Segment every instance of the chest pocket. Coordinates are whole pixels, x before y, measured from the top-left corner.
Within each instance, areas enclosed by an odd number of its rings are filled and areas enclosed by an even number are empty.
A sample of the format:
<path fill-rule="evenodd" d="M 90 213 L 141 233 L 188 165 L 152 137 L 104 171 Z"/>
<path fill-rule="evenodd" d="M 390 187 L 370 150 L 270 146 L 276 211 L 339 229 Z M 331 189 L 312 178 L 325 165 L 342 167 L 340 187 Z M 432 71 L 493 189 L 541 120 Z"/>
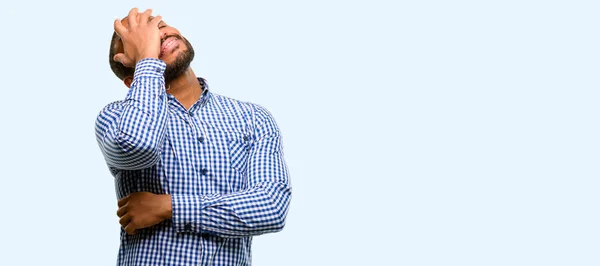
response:
<path fill-rule="evenodd" d="M 243 176 L 246 174 L 246 170 L 248 166 L 249 157 L 252 146 L 252 141 L 250 135 L 235 134 L 228 137 L 228 146 L 231 166 L 236 170 Z"/>

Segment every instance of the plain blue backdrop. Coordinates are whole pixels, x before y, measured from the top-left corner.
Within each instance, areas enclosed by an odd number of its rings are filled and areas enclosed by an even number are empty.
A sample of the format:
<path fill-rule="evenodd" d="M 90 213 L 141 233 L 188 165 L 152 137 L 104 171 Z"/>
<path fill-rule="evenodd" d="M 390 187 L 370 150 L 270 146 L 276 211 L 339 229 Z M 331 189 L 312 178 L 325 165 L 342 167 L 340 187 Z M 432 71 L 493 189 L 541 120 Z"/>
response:
<path fill-rule="evenodd" d="M 111 101 L 123 99 L 128 89 L 109 71 L 108 56 L 113 20 L 125 16 L 131 7 L 151 8 L 190 40 L 197 54 L 192 66 L 197 74 L 207 79 L 214 93 L 263 105 L 272 112 L 282 131 L 285 156 L 291 172 L 293 197 L 286 228 L 280 233 L 255 237 L 253 248 L 253 265 L 512 265 L 600 265 L 599 196 L 599 63 L 598 1 L 437 1 L 313 1 L 22 1 L 4 2 L 0 8 L 2 64 L 0 70 L 2 80 L 0 145 L 2 157 L 0 265 L 115 265 L 119 230 L 113 181 L 94 138 L 94 121 L 100 109 Z"/>

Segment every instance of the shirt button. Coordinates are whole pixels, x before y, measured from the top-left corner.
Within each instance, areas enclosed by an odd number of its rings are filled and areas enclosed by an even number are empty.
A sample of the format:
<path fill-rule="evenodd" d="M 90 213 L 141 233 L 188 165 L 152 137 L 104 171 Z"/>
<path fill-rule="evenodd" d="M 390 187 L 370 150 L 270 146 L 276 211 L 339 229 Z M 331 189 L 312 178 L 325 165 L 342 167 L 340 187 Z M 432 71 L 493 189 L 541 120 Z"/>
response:
<path fill-rule="evenodd" d="M 184 227 L 185 230 L 187 231 L 191 231 L 192 229 L 192 228 L 191 224 L 187 223 L 186 223 Z"/>
<path fill-rule="evenodd" d="M 243 139 L 244 141 L 248 141 L 248 137 L 246 136 L 244 136 Z"/>
<path fill-rule="evenodd" d="M 193 117 L 194 116 L 193 112 L 190 111 L 189 114 L 189 116 Z"/>
<path fill-rule="evenodd" d="M 198 137 L 198 141 L 202 143 L 204 142 L 204 137 Z"/>
<path fill-rule="evenodd" d="M 201 170 L 201 174 L 204 175 L 206 175 L 208 172 L 209 171 L 205 168 Z"/>

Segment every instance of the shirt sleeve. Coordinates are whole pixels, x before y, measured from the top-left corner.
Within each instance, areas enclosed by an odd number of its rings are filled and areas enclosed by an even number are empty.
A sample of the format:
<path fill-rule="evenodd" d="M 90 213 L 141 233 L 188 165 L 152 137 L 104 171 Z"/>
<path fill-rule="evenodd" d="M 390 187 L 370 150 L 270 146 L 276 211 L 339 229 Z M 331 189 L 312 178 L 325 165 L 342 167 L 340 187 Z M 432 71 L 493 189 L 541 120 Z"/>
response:
<path fill-rule="evenodd" d="M 101 111 L 96 120 L 96 135 L 97 141 L 108 165 L 122 170 L 134 170 L 147 168 L 155 164 L 160 158 L 162 144 L 166 133 L 167 109 L 165 90 L 164 73 L 166 65 L 162 60 L 147 58 L 139 61 L 136 65 L 132 83 L 125 99 L 108 105 Z"/>
<path fill-rule="evenodd" d="M 280 132 L 271 114 L 264 108 L 256 105 L 256 135 L 257 139 L 251 150 L 247 169 L 248 181 L 248 189 L 224 195 L 219 194 L 207 196 L 184 194 L 172 194 L 172 219 L 174 228 L 178 232 L 189 232 L 213 234 L 222 237 L 240 237 L 257 235 L 283 230 L 291 198 L 291 185 L 289 179 L 288 169 L 284 160 Z"/>

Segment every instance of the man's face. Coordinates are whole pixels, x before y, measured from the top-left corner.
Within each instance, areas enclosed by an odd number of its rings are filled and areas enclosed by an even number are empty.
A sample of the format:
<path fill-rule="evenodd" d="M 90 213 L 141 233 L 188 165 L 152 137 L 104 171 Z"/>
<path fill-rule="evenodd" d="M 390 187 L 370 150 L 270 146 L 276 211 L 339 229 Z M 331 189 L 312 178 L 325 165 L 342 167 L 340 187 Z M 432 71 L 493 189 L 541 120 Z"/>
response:
<path fill-rule="evenodd" d="M 188 40 L 184 38 L 178 30 L 168 25 L 162 20 L 158 25 L 160 31 L 161 41 L 161 51 L 159 57 L 159 59 L 164 61 L 167 65 L 164 76 L 165 76 L 165 82 L 168 83 L 186 71 L 194 57 L 194 51 Z M 118 40 L 115 44 L 117 53 L 123 53 L 124 49 L 122 41 Z M 124 17 L 121 21 L 125 28 L 129 29 L 128 17 Z M 152 15 L 149 19 L 153 19 Z"/>

